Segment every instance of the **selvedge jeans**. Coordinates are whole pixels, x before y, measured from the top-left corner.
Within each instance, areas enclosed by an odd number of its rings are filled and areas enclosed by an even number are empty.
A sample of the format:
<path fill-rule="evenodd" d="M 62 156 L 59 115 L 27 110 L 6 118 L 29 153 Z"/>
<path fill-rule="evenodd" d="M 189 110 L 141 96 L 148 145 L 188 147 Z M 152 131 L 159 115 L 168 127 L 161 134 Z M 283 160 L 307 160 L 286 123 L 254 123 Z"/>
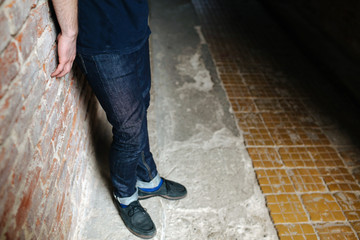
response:
<path fill-rule="evenodd" d="M 155 187 L 161 182 L 149 146 L 147 123 L 147 111 L 150 101 L 150 89 L 151 83 L 149 53 L 148 41 L 139 50 L 129 54 L 108 53 L 104 54 L 89 55 L 79 54 L 77 60 L 80 64 L 93 91 L 106 113 L 108 121 L 112 124 L 113 139 L 110 152 L 110 169 L 111 179 L 114 189 L 114 196 L 123 204 L 128 204 L 137 199 L 137 186 L 148 188 Z"/>

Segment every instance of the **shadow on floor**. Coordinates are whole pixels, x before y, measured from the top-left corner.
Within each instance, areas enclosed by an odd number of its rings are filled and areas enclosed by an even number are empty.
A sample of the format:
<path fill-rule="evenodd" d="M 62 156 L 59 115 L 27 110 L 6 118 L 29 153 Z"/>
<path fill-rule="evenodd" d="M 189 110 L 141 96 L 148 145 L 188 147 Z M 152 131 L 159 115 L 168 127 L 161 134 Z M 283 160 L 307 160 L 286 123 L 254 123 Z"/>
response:
<path fill-rule="evenodd" d="M 219 9 L 223 12 L 217 14 L 216 10 L 211 13 L 211 18 L 205 18 L 207 9 L 202 7 L 199 0 L 193 0 L 194 5 L 203 13 L 199 16 L 206 24 L 204 31 L 211 47 L 211 41 L 218 42 L 224 39 L 224 45 L 221 54 L 214 56 L 218 62 L 230 60 L 236 62 L 240 70 L 246 73 L 261 72 L 274 78 L 274 87 L 287 87 L 294 90 L 303 98 L 307 98 L 312 115 L 318 115 L 321 127 L 332 129 L 333 128 L 340 129 L 343 134 L 350 138 L 353 144 L 360 147 L 360 126 L 359 122 L 360 112 L 360 105 L 345 87 L 340 86 L 329 77 L 330 71 L 325 73 L 315 64 L 313 60 L 308 58 L 309 54 L 300 49 L 291 37 L 274 21 L 268 22 L 271 17 L 267 11 L 256 1 L 235 1 L 231 0 L 221 1 L 208 1 L 209 8 Z M 343 145 L 340 141 L 334 145 Z M 244 61 L 246 55 L 250 56 Z"/>

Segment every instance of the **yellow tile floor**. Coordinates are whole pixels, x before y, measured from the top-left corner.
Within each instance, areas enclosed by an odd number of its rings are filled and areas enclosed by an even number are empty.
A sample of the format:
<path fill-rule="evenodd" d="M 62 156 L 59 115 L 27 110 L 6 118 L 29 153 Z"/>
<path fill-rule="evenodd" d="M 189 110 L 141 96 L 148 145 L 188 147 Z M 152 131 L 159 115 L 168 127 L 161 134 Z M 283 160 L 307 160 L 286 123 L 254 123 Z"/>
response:
<path fill-rule="evenodd" d="M 329 115 L 329 108 L 340 107 L 328 102 L 326 94 L 322 97 L 320 93 L 323 89 L 323 83 L 317 83 L 321 77 L 296 47 L 256 1 L 192 0 L 202 25 L 202 30 L 217 68 L 219 78 L 222 82 L 239 127 L 243 134 L 246 147 L 251 158 L 259 185 L 265 197 L 270 215 L 281 240 L 350 239 L 360 239 L 360 150 L 342 130 L 337 121 Z"/>

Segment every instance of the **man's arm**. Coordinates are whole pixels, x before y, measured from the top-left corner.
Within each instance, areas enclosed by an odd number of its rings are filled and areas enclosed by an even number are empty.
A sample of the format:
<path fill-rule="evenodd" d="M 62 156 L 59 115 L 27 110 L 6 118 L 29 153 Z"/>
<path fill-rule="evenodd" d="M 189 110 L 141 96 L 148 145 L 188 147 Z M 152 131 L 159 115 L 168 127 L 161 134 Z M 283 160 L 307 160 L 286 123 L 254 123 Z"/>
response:
<path fill-rule="evenodd" d="M 78 31 L 78 0 L 52 0 L 58 21 L 61 29 L 61 33 L 57 36 L 58 44 L 58 48 L 59 64 L 56 69 L 51 75 L 53 77 L 61 77 L 65 75 L 70 72 L 72 65 L 76 55 L 76 42 Z"/>

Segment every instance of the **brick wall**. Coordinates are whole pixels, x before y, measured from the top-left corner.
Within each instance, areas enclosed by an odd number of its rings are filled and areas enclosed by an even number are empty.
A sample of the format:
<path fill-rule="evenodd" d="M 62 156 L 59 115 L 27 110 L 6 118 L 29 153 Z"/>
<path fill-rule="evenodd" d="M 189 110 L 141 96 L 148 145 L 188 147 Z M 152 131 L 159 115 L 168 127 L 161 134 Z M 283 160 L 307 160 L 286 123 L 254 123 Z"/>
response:
<path fill-rule="evenodd" d="M 83 188 L 82 181 L 85 175 L 89 158 L 93 158 L 93 130 L 96 123 L 98 104 L 81 74 L 77 70 L 64 78 L 54 79 L 50 77 L 50 73 L 56 68 L 56 55 L 54 15 L 49 11 L 49 0 L 0 0 L 0 161 L 0 239 L 70 239 L 76 229 L 76 224 L 79 218 L 79 206 L 82 200 Z"/>

